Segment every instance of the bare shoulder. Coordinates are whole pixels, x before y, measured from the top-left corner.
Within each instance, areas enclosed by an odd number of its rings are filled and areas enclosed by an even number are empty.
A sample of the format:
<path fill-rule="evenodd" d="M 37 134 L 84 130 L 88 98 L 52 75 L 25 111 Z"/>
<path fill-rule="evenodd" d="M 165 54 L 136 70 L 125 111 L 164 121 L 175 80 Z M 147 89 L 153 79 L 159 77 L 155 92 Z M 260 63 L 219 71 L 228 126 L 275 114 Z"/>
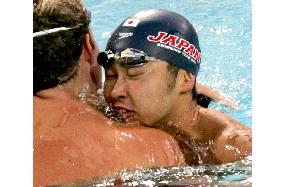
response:
<path fill-rule="evenodd" d="M 112 159 L 116 158 L 114 154 L 112 154 L 114 142 L 113 138 L 113 132 L 111 127 L 107 125 L 107 121 L 99 111 L 92 110 L 92 109 L 82 103 L 65 100 L 51 100 L 37 99 L 34 103 L 34 125 L 33 130 L 34 136 L 33 140 L 34 170 L 34 184 L 46 184 L 44 185 L 59 183 L 81 178 L 87 178 L 104 175 L 110 170 L 104 163 L 108 163 Z M 116 166 L 110 164 L 109 168 L 115 168 Z M 103 155 L 113 155 L 113 157 L 106 157 Z"/>
<path fill-rule="evenodd" d="M 119 132 L 125 136 L 131 136 L 132 139 L 130 143 L 132 144 L 136 144 L 136 148 L 140 148 L 135 152 L 140 152 L 144 149 L 148 153 L 150 149 L 151 150 L 151 154 L 155 155 L 156 163 L 160 163 L 162 165 L 183 165 L 185 164 L 184 157 L 181 151 L 178 143 L 174 137 L 173 137 L 169 134 L 161 130 L 153 128 L 141 126 L 136 126 L 134 127 L 120 127 Z M 124 140 L 126 140 L 127 141 L 128 140 L 124 138 Z M 132 141 L 135 140 L 137 141 Z"/>
<path fill-rule="evenodd" d="M 196 128 L 198 131 L 202 133 L 201 137 L 207 137 L 211 139 L 213 139 L 217 136 L 221 134 L 226 129 L 232 129 L 230 130 L 237 129 L 250 129 L 244 125 L 233 118 L 221 112 L 211 109 L 204 108 L 200 108 L 199 110 L 198 121 Z"/>
<path fill-rule="evenodd" d="M 162 130 L 150 127 L 142 126 L 136 125 L 138 126 L 127 126 L 129 127 L 122 126 L 121 128 L 125 130 L 134 131 L 138 134 L 144 136 L 144 135 L 151 138 L 156 139 L 162 139 L 167 138 L 175 140 L 174 139 L 170 134 L 169 134 Z"/>
<path fill-rule="evenodd" d="M 136 127 L 131 127 L 121 128 L 121 131 L 126 131 L 133 134 L 138 137 L 142 139 L 143 139 L 144 142 L 153 143 L 153 144 L 166 145 L 169 147 L 171 147 L 178 150 L 177 148 L 179 147 L 177 142 L 175 138 L 171 135 L 164 131 L 159 129 L 141 126 L 134 126 Z"/>
<path fill-rule="evenodd" d="M 217 111 L 212 109 L 204 108 L 200 108 L 199 112 L 199 116 L 201 121 L 199 122 L 205 122 L 209 123 L 214 124 L 221 127 L 223 126 L 224 127 L 228 125 L 229 124 L 233 124 L 241 127 L 245 127 L 245 125 L 244 125 L 235 119 L 227 115 L 222 112 Z"/>
<path fill-rule="evenodd" d="M 183 155 L 175 141 L 171 136 L 159 130 L 142 127 L 123 127 L 116 123 L 106 118 L 102 113 L 83 104 L 78 102 L 69 101 L 62 104 L 58 102 L 35 103 L 36 107 L 34 108 L 36 116 L 34 122 L 34 184 L 51 184 L 60 183 L 77 179 L 84 179 L 93 177 L 106 175 L 118 169 L 144 167 L 180 165 L 184 163 Z"/>

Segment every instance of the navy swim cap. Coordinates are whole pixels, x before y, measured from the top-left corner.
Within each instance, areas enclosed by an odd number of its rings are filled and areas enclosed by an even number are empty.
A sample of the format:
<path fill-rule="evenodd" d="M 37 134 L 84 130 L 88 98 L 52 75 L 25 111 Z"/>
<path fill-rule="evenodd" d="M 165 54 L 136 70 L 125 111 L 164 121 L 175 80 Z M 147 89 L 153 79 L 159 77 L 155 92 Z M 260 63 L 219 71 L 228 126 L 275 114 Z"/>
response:
<path fill-rule="evenodd" d="M 197 34 L 191 23 L 184 17 L 174 12 L 158 9 L 153 9 L 149 10 L 141 11 L 123 21 L 113 33 L 110 38 L 105 51 L 111 51 L 114 53 L 120 53 L 129 48 L 136 49 L 145 52 L 148 56 L 168 62 L 177 66 L 195 75 L 198 73 L 201 60 L 201 52 L 198 39 Z"/>

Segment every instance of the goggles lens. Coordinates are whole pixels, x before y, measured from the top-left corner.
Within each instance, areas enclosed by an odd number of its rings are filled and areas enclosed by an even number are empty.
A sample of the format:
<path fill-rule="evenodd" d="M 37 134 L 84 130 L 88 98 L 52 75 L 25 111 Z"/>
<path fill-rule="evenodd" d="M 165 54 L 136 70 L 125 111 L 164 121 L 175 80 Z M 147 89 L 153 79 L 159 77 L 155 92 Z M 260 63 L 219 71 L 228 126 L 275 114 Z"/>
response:
<path fill-rule="evenodd" d="M 130 48 L 129 48 L 119 53 L 114 54 L 112 51 L 100 52 L 97 58 L 98 63 L 104 67 L 104 68 L 111 67 L 115 61 L 115 60 L 120 62 L 124 67 L 136 67 L 144 65 L 147 62 L 151 60 L 157 60 L 153 57 L 150 57 L 145 53 L 142 51 L 136 49 Z"/>

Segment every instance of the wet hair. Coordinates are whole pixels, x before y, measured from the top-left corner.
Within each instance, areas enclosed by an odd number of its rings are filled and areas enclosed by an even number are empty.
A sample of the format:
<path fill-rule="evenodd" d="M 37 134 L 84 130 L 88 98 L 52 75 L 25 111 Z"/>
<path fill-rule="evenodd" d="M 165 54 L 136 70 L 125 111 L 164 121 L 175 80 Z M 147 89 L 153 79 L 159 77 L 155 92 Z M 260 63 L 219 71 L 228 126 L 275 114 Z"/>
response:
<path fill-rule="evenodd" d="M 178 72 L 181 69 L 173 64 L 169 63 L 168 62 L 167 69 L 170 74 L 168 82 L 168 90 L 170 91 L 174 89 L 175 85 Z"/>
<path fill-rule="evenodd" d="M 195 100 L 196 100 L 197 104 L 201 106 L 201 107 L 208 108 L 208 106 L 212 100 L 211 98 L 202 94 L 199 94 L 197 93 L 195 83 L 194 86 L 192 90 L 192 99 Z M 175 84 L 178 72 L 181 69 L 173 64 L 169 63 L 167 66 L 168 72 L 169 70 L 170 75 L 168 83 L 168 90 L 170 91 L 174 89 Z M 196 84 L 196 79 L 195 82 Z"/>
<path fill-rule="evenodd" d="M 171 63 L 168 63 L 167 68 L 170 74 L 169 80 L 168 83 L 168 89 L 169 91 L 173 90 L 174 86 L 175 86 L 176 80 L 178 73 L 178 71 L 182 68 L 180 68 L 175 65 Z M 192 91 L 193 100 L 195 100 L 197 98 L 197 94 L 195 85 L 195 83 L 193 88 Z M 195 81 L 196 83 L 196 80 Z"/>
<path fill-rule="evenodd" d="M 202 94 L 197 94 L 196 97 L 197 95 L 196 99 L 198 104 L 199 105 L 205 108 L 208 108 L 208 106 L 212 100 L 211 98 Z"/>
<path fill-rule="evenodd" d="M 33 33 L 55 28 L 66 27 L 73 28 L 68 30 L 51 33 L 33 38 L 33 56 L 34 60 L 33 65 L 33 93 L 46 89 L 55 87 L 66 82 L 76 75 L 82 50 L 83 38 L 88 31 L 88 27 L 90 22 L 87 12 L 82 5 L 81 0 L 33 0 Z"/>

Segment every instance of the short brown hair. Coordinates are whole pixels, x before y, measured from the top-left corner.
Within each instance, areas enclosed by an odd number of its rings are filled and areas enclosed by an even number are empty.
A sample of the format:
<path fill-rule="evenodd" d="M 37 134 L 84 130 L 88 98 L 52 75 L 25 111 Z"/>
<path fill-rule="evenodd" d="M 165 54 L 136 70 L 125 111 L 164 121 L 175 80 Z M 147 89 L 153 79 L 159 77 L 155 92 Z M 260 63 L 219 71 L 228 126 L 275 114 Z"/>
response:
<path fill-rule="evenodd" d="M 64 27 L 76 27 L 76 28 L 64 31 L 61 31 L 33 38 L 33 56 L 34 60 L 33 69 L 33 81 L 34 85 L 33 94 L 41 90 L 51 88 L 66 82 L 72 78 L 77 72 L 79 59 L 82 52 L 83 36 L 88 32 L 88 28 L 90 21 L 86 10 L 84 9 L 80 0 L 33 0 L 33 33 L 49 29 Z"/>
<path fill-rule="evenodd" d="M 178 72 L 180 69 L 180 68 L 173 64 L 169 63 L 168 64 L 167 68 L 169 73 L 170 73 L 170 75 L 168 83 L 168 90 L 170 91 L 174 88 L 176 80 L 178 73 Z M 192 90 L 193 101 L 194 99 L 195 101 L 197 94 L 195 84 L 194 85 L 194 86 Z"/>

